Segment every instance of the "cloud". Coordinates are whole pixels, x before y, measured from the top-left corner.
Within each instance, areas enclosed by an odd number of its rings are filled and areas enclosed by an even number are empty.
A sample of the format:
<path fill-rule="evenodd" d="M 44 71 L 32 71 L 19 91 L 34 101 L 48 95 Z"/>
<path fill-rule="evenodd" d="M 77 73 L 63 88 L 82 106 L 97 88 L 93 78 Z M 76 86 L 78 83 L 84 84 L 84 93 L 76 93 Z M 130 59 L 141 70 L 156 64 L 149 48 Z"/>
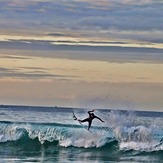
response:
<path fill-rule="evenodd" d="M 20 49 L 41 50 L 58 50 L 62 49 L 63 51 L 72 49 L 73 50 L 81 50 L 85 48 L 86 51 L 89 47 L 98 47 L 103 48 L 115 46 L 119 47 L 123 47 L 150 48 L 162 49 L 163 48 L 162 43 L 162 38 L 163 34 L 160 30 L 155 32 L 155 36 L 153 39 L 153 32 L 145 31 L 136 31 L 136 34 L 131 31 L 121 31 L 113 30 L 113 31 L 109 33 L 105 33 L 105 37 L 104 35 L 99 38 L 95 38 L 88 35 L 77 34 L 57 33 L 49 33 L 42 35 L 41 34 L 37 36 L 15 35 L 1 35 L 0 40 L 0 46 L 2 49 L 6 48 L 16 49 L 16 48 Z M 107 39 L 106 37 L 107 35 L 112 37 L 116 37 L 120 39 Z M 60 47 L 62 47 L 63 45 L 64 49 Z"/>
<path fill-rule="evenodd" d="M 152 30 L 158 30 L 162 31 L 163 22 L 162 13 L 162 8 L 158 5 L 153 5 L 155 6 L 151 6 L 141 7 L 137 6 L 133 8 L 131 6 L 130 10 L 124 10 L 123 8 L 119 10 L 112 12 L 108 12 L 108 14 L 104 14 L 100 15 L 100 14 L 88 16 L 81 17 L 78 21 L 77 24 L 79 23 L 80 27 L 84 29 L 91 29 L 89 28 L 96 30 L 110 30 L 115 29 L 128 31 L 129 30 L 145 31 Z"/>
<path fill-rule="evenodd" d="M 1 67 L 0 70 L 0 78 L 9 77 L 9 76 L 14 74 L 16 70 L 17 71 L 18 70 L 14 68 L 13 69 L 7 68 L 5 68 Z"/>
<path fill-rule="evenodd" d="M 54 74 L 51 74 L 44 71 L 42 71 L 46 69 L 43 68 L 33 67 L 11 68 L 2 68 L 1 66 L 0 71 L 0 78 L 7 78 L 22 79 L 26 79 L 30 80 L 37 79 L 56 79 L 65 80 L 63 79 L 67 80 L 71 78 L 75 78 L 76 76 Z M 29 72 L 24 72 L 27 71 L 28 71 L 29 69 Z"/>
<path fill-rule="evenodd" d="M 72 34 L 70 35 L 62 33 L 48 33 L 47 36 L 62 37 L 67 37 L 72 36 Z"/>
<path fill-rule="evenodd" d="M 11 70 L 9 69 L 0 67 L 0 72 L 6 72 L 10 71 L 11 73 Z"/>
<path fill-rule="evenodd" d="M 30 59 L 35 59 L 31 57 L 58 58 L 64 58 L 74 60 L 85 60 L 115 62 L 122 63 L 129 62 L 133 63 L 134 62 L 143 62 L 158 63 L 162 63 L 163 61 L 162 55 L 163 49 L 156 48 L 152 48 L 150 47 L 150 43 L 148 47 L 143 47 L 140 43 L 138 47 L 133 47 L 137 45 L 136 44 L 131 47 L 126 43 L 124 42 L 111 42 L 90 41 L 79 41 L 75 42 L 71 41 L 51 41 L 31 40 L 25 40 L 29 42 L 31 43 L 25 43 L 25 42 L 24 38 L 22 41 L 20 38 L 17 40 L 10 40 L 9 42 L 5 41 L 0 43 L 0 51 L 2 55 L 0 55 L 1 60 L 2 59 L 17 60 L 27 60 L 27 64 L 28 63 Z M 37 71 L 40 69 L 34 69 L 33 67 L 33 71 Z M 32 69 L 31 65 L 29 69 L 27 70 L 31 69 L 32 71 Z M 45 70 L 44 68 L 44 71 L 48 71 L 47 69 Z"/>
<path fill-rule="evenodd" d="M 49 49 L 56 49 L 57 50 L 63 47 L 67 50 L 79 49 L 83 49 L 84 46 L 87 51 L 87 46 L 117 46 L 125 47 L 127 46 L 132 47 L 161 48 L 162 44 L 163 31 L 162 2 L 161 0 L 140 0 L 136 1 L 132 0 L 101 0 L 103 1 L 92 0 L 88 1 L 84 0 L 62 0 L 58 1 L 48 0 L 40 1 L 42 0 L 29 0 L 25 1 L 13 0 L 2 0 L 0 3 L 1 16 L 0 14 L 0 23 L 1 29 L 8 29 L 18 31 L 25 31 L 25 33 L 36 34 L 40 36 L 36 38 L 27 38 L 21 39 L 24 37 L 7 39 L 12 43 L 8 43 L 9 47 L 18 47 L 23 49 L 26 47 L 30 48 L 34 50 L 38 48 L 46 50 Z M 7 43 L 1 42 L 1 46 L 6 47 Z M 121 42 L 119 46 L 117 42 Z M 36 47 L 33 47 L 34 43 Z M 37 47 L 41 45 L 43 47 Z M 62 46 L 64 45 L 70 45 L 68 46 Z"/>
<path fill-rule="evenodd" d="M 2 55 L 1 57 L 0 55 L 0 58 L 5 59 L 21 59 L 19 60 L 31 59 L 29 57 L 17 56 L 6 55 Z"/>
<path fill-rule="evenodd" d="M 104 29 L 113 28 L 126 30 L 131 29 L 131 30 L 154 29 L 158 29 L 162 30 L 162 6 L 161 8 L 162 1 L 146 0 L 141 0 L 137 1 L 131 0 L 120 0 L 116 1 L 112 0 L 101 0 L 103 1 L 92 0 L 88 1 L 84 0 L 72 0 L 68 1 L 64 0 L 59 1 L 43 0 L 45 1 L 37 0 L 29 0 L 25 1 L 13 0 L 9 0 L 5 1 L 0 2 L 3 5 L 0 5 L 2 10 L 1 14 L 6 18 L 12 21 L 13 20 L 17 22 L 18 21 L 20 27 L 21 25 L 25 28 L 28 23 L 28 28 L 37 27 L 41 28 L 49 26 L 54 28 L 63 29 L 82 29 L 86 27 L 90 30 L 99 27 L 100 29 Z M 18 11 L 21 9 L 23 11 L 21 15 Z M 10 23 L 7 20 L 6 23 Z M 43 27 L 39 27 L 40 24 Z"/>

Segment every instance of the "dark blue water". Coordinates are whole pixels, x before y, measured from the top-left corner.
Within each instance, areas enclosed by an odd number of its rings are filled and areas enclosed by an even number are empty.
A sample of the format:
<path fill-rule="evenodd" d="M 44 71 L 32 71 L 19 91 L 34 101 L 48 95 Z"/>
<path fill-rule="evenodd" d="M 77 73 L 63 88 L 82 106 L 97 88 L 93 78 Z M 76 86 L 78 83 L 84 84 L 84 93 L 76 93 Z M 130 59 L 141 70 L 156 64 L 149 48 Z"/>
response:
<path fill-rule="evenodd" d="M 132 163 L 156 162 L 160 163 L 163 159 L 163 114 L 156 112 L 138 112 L 124 111 L 102 110 L 96 110 L 95 114 L 105 121 L 105 124 L 96 119 L 93 122 L 90 132 L 86 130 L 87 122 L 83 128 L 78 122 L 73 120 L 72 111 L 74 111 L 77 116 L 82 119 L 88 117 L 87 109 L 69 108 L 47 107 L 17 106 L 4 106 L 0 105 L 0 162 L 10 162 L 14 163 L 21 162 L 101 162 L 118 162 L 122 163 L 127 162 Z"/>

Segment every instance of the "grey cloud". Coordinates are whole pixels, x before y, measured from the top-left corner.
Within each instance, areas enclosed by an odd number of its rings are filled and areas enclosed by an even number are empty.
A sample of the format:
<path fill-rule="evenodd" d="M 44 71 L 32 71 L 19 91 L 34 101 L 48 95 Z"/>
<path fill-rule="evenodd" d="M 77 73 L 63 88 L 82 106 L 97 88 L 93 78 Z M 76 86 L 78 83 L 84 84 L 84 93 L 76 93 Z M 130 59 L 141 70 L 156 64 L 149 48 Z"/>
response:
<path fill-rule="evenodd" d="M 79 43 L 92 44 L 99 44 L 100 47 L 100 44 L 128 44 L 124 42 L 110 41 L 79 41 L 81 40 L 73 41 L 67 41 L 66 39 L 61 41 L 57 41 L 51 40 L 50 39 L 46 41 L 37 40 L 23 39 L 16 40 L 12 39 L 9 39 L 9 43 L 11 42 L 15 43 L 30 44 L 42 44 L 46 45 L 44 44 L 49 45 L 47 44 L 51 45 L 51 43 L 60 43 L 62 46 L 62 42 L 63 44 L 67 43 L 67 45 L 75 43 L 79 45 L 81 44 Z M 58 34 L 49 34 L 47 35 L 54 36 L 58 36 L 56 37 L 61 36 L 69 36 L 70 38 L 70 35 Z M 86 45 L 84 46 L 88 46 L 90 45 Z M 6 40 L 5 42 L 7 43 Z"/>
<path fill-rule="evenodd" d="M 19 67 L 23 69 L 36 70 L 34 71 L 43 70 L 49 70 L 47 68 L 37 67 Z"/>
<path fill-rule="evenodd" d="M 50 33 L 46 35 L 48 35 L 48 36 L 61 37 L 67 37 L 72 35 L 69 35 L 61 33 Z"/>
<path fill-rule="evenodd" d="M 101 5 L 101 10 L 94 8 L 87 11 L 85 11 L 81 6 L 80 9 L 82 11 L 82 15 L 78 15 L 78 21 L 74 23 L 73 21 L 70 26 L 73 29 L 82 29 L 86 28 L 88 30 L 104 29 L 108 29 L 112 28 L 126 30 L 152 30 L 157 29 L 162 30 L 162 21 L 163 23 L 162 12 L 161 1 L 158 1 L 161 3 L 159 3 L 155 1 L 149 1 L 145 3 L 142 1 L 138 3 L 139 5 L 133 1 L 129 3 L 126 2 L 128 1 L 110 1 L 112 2 L 110 6 L 108 5 L 108 9 L 105 8 L 105 10 L 101 11 L 104 6 Z M 108 3 L 109 4 L 109 0 Z"/>
<path fill-rule="evenodd" d="M 11 71 L 9 69 L 0 67 L 0 72 L 4 72 Z"/>
<path fill-rule="evenodd" d="M 11 59 L 21 59 L 19 60 L 31 59 L 29 57 L 17 56 L 6 55 L 2 55 L 1 57 L 0 55 L 0 58 Z"/>
<path fill-rule="evenodd" d="M 89 16 L 80 18 L 78 22 L 80 26 L 80 28 L 92 29 L 97 30 L 95 29 L 108 30 L 114 29 L 125 30 L 138 30 L 138 31 L 158 30 L 162 31 L 163 24 L 162 9 L 161 7 L 157 7 L 159 8 L 154 8 L 148 11 L 148 13 L 144 8 L 143 10 L 138 8 L 136 12 L 134 8 L 134 10 L 126 11 L 120 12 L 122 11 L 118 11 L 108 14 L 108 16 L 104 15 L 100 16 Z M 155 12 L 156 9 L 158 13 Z M 79 25 L 77 24 L 76 24 L 77 26 Z"/>
<path fill-rule="evenodd" d="M 51 79 L 55 78 L 63 80 L 66 79 L 64 80 L 68 79 L 67 80 L 70 78 L 75 78 L 76 76 L 59 75 L 57 74 L 50 74 L 43 71 L 34 71 L 26 73 L 20 72 L 19 71 L 20 69 L 19 68 L 15 69 L 4 68 L 0 68 L 0 78 L 10 77 L 15 78 L 31 79 L 36 79 L 51 78 Z"/>
<path fill-rule="evenodd" d="M 14 69 L 6 68 L 1 67 L 0 70 L 0 76 L 1 78 L 6 77 L 10 77 L 11 74 L 11 76 L 19 69 L 12 68 Z"/>
<path fill-rule="evenodd" d="M 17 41 L 16 40 L 16 44 L 13 40 L 13 42 L 4 42 L 0 44 L 0 48 L 3 44 L 2 48 L 4 49 L 3 53 L 5 53 L 5 47 L 6 49 L 6 53 L 12 54 L 10 56 L 6 56 L 8 57 L 17 59 L 30 58 L 30 56 L 43 57 L 52 57 L 72 59 L 83 60 L 99 60 L 111 62 L 143 62 L 162 63 L 163 61 L 163 49 L 145 48 L 135 48 L 112 46 L 105 47 L 105 46 L 98 47 L 98 46 L 86 46 L 58 45 L 53 45 L 49 42 L 39 41 L 34 41 L 34 43 L 28 44 Z M 30 68 L 28 67 L 27 69 L 35 71 L 38 71 L 39 69 Z M 19 55 L 23 55 L 21 57 L 14 56 L 18 54 L 17 50 L 19 50 Z M 39 70 L 43 71 L 42 69 Z M 114 42 L 117 43 L 119 42 Z M 12 52 L 13 54 L 10 53 Z"/>
<path fill-rule="evenodd" d="M 141 0 L 137 1 L 131 0 L 128 1 L 124 0 L 116 0 L 118 1 L 110 0 L 104 0 L 99 3 L 99 1 L 74 0 L 66 1 L 67 0 L 55 1 L 48 0 L 42 1 L 41 0 L 33 1 L 29 0 L 21 2 L 17 0 L 10 0 L 4 1 L 4 0 L 0 2 L 1 15 L 0 16 L 0 23 L 1 27 L 5 28 L 6 27 L 14 29 L 25 29 L 34 31 L 39 30 L 44 30 L 48 31 L 50 36 L 58 37 L 63 36 L 69 36 L 57 31 L 63 31 L 63 30 L 76 32 L 80 33 L 83 30 L 85 34 L 89 34 L 93 31 L 96 31 L 95 36 L 100 37 L 100 31 L 107 30 L 105 31 L 112 32 L 112 29 L 115 29 L 125 31 L 131 30 L 134 34 L 137 31 L 154 31 L 158 30 L 162 31 L 163 24 L 162 9 L 162 4 L 163 4 L 161 0 Z M 21 13 L 14 10 L 17 8 L 21 8 L 26 11 Z M 126 35 L 127 40 L 128 35 Z"/>

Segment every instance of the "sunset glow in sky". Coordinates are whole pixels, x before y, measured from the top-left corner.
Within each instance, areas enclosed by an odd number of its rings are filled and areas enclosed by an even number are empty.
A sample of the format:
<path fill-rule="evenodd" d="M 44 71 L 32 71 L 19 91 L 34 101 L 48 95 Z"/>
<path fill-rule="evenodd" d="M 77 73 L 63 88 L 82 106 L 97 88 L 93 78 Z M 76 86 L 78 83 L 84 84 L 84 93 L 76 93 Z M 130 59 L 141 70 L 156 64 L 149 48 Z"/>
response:
<path fill-rule="evenodd" d="M 83 107 L 92 108 L 126 109 L 147 110 L 156 110 L 163 111 L 163 18 L 163 0 L 103 0 L 99 1 L 93 0 L 6 0 L 0 0 L 0 100 L 0 104 L 40 105 L 49 106 Z"/>

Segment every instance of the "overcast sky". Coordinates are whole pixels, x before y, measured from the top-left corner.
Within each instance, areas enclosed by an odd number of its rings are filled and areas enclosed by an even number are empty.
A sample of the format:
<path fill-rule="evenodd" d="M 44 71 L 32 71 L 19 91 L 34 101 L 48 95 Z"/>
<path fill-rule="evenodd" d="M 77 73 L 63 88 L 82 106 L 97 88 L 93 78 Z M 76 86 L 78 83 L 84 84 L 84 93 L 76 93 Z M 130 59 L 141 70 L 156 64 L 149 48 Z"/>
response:
<path fill-rule="evenodd" d="M 0 96 L 0 104 L 7 104 L 36 105 L 56 106 L 65 106 L 95 108 L 124 109 L 149 110 L 162 110 L 163 102 L 163 9 L 163 0 L 103 0 L 99 1 L 93 0 L 13 0 L 0 0 L 0 87 L 1 91 Z"/>

